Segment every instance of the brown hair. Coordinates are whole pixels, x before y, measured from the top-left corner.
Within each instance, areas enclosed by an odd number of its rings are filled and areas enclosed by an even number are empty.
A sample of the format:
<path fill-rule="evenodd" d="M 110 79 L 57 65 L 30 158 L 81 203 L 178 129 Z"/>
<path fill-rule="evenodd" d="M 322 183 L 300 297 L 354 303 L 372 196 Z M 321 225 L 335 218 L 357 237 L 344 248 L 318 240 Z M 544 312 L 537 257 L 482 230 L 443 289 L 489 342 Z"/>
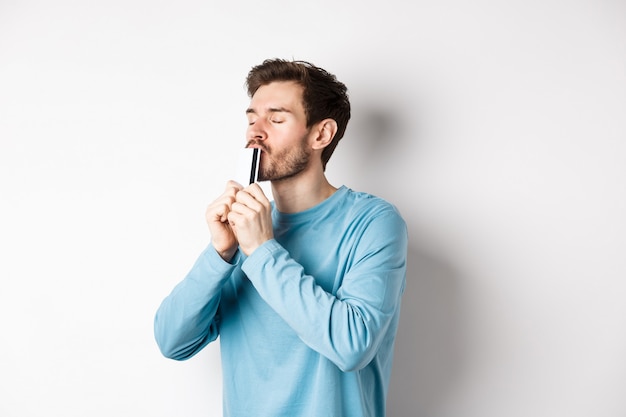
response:
<path fill-rule="evenodd" d="M 279 59 L 269 59 L 251 69 L 246 79 L 246 86 L 248 94 L 251 98 L 260 87 L 276 81 L 291 81 L 295 82 L 303 87 L 303 105 L 307 119 L 307 128 L 327 118 L 333 119 L 337 124 L 337 131 L 332 141 L 322 152 L 322 164 L 324 169 L 339 141 L 344 135 L 350 116 L 350 105 L 346 86 L 337 80 L 335 76 L 325 70 L 305 61 L 290 61 Z"/>

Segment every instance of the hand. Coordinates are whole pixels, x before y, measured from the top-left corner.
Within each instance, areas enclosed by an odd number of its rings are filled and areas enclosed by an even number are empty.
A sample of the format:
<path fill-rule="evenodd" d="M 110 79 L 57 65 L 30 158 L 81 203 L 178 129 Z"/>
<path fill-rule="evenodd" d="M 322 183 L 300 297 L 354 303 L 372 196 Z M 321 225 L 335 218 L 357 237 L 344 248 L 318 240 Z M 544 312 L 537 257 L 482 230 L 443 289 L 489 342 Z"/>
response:
<path fill-rule="evenodd" d="M 236 201 L 231 205 L 231 209 L 228 215 L 228 220 L 239 244 L 240 249 L 247 255 L 249 255 L 264 242 L 273 238 L 273 231 L 271 215 L 271 205 L 258 184 L 254 183 L 248 187 L 236 193 Z"/>
<path fill-rule="evenodd" d="M 205 213 L 206 220 L 211 234 L 212 244 L 215 249 L 224 260 L 228 262 L 232 259 L 237 249 L 238 241 L 228 221 L 228 216 L 236 199 L 236 194 L 243 189 L 243 186 L 233 181 L 229 181 L 223 194 L 208 206 Z"/>

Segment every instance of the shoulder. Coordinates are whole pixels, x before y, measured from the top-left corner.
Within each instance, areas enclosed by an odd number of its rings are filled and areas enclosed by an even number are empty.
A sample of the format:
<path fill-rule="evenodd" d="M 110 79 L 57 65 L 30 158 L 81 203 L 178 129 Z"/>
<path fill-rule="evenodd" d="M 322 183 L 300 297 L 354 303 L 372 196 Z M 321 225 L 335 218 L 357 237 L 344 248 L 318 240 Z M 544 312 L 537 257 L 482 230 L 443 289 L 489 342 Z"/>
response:
<path fill-rule="evenodd" d="M 396 206 L 383 198 L 364 192 L 347 189 L 344 198 L 345 205 L 351 207 L 344 212 L 348 233 L 354 240 L 354 254 L 357 259 L 364 259 L 376 255 L 376 259 L 382 256 L 392 260 L 394 264 L 403 264 L 408 245 L 408 232 L 406 223 Z"/>
<path fill-rule="evenodd" d="M 382 198 L 366 192 L 356 191 L 343 186 L 340 190 L 344 193 L 341 197 L 342 212 L 350 222 L 359 224 L 370 227 L 376 225 L 375 229 L 383 230 L 387 230 L 393 233 L 398 233 L 406 231 L 406 224 L 397 207 L 390 202 Z"/>
<path fill-rule="evenodd" d="M 371 216 L 386 215 L 392 217 L 396 217 L 402 221 L 402 217 L 397 207 L 390 202 L 382 198 L 366 192 L 356 191 L 346 187 L 341 187 L 344 192 L 344 203 L 353 209 L 357 213 L 364 213 Z"/>

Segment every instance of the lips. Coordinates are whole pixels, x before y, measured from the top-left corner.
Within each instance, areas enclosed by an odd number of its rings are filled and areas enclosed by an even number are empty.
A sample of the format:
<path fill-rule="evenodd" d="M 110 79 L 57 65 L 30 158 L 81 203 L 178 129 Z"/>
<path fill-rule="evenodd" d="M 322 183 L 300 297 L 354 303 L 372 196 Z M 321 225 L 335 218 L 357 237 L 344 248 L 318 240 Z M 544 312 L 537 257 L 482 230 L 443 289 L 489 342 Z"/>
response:
<path fill-rule="evenodd" d="M 269 153 L 269 151 L 267 147 L 262 143 L 261 143 L 254 141 L 250 141 L 246 144 L 246 148 L 256 148 L 268 153 Z"/>

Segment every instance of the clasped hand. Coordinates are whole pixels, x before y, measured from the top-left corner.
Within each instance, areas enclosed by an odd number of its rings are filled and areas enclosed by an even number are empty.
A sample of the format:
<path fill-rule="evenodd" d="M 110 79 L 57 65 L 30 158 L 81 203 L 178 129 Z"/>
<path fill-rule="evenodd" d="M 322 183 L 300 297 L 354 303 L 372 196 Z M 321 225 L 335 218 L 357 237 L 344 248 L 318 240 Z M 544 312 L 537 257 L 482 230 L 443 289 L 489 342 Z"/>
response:
<path fill-rule="evenodd" d="M 264 242 L 273 238 L 273 232 L 271 216 L 271 204 L 258 184 L 253 184 L 245 188 L 241 185 L 233 181 L 229 181 L 223 194 L 207 207 L 206 214 L 206 219 L 211 233 L 212 245 L 224 260 L 230 261 L 234 255 L 238 247 L 248 256 Z"/>

